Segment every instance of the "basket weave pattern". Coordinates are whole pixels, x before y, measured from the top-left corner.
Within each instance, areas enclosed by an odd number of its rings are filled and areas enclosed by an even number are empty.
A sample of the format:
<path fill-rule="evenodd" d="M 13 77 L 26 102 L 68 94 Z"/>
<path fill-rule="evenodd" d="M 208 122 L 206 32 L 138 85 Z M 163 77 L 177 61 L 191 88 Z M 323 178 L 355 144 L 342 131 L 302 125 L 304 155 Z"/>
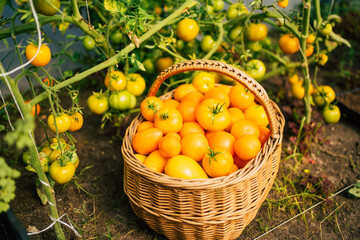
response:
<path fill-rule="evenodd" d="M 164 80 L 173 75 L 187 71 L 214 71 L 230 77 L 242 84 L 254 94 L 257 100 L 264 108 L 268 116 L 270 128 L 270 137 L 256 157 L 243 168 L 229 176 L 209 179 L 199 179 L 187 180 L 170 177 L 165 174 L 150 170 L 137 159 L 131 145 L 132 138 L 136 132 L 137 126 L 144 120 L 140 113 L 132 122 L 126 132 L 122 148 L 124 160 L 124 190 L 128 197 L 133 211 L 155 231 L 171 239 L 233 239 L 239 236 L 245 227 L 254 219 L 260 206 L 267 196 L 270 190 L 278 170 L 281 154 L 281 147 L 284 118 L 276 104 L 269 99 L 266 92 L 260 84 L 238 69 L 224 63 L 210 60 L 193 60 L 173 65 L 158 75 L 150 89 L 148 96 L 156 95 L 158 89 Z M 172 98 L 174 90 L 162 96 L 162 99 Z"/>

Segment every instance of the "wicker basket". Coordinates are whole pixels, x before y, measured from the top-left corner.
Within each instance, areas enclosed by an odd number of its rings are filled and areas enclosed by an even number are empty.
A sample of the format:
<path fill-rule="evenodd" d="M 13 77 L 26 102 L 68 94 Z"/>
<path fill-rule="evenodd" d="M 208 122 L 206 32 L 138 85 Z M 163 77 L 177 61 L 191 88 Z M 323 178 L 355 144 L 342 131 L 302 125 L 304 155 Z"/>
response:
<path fill-rule="evenodd" d="M 217 72 L 232 78 L 247 88 L 255 95 L 256 99 L 264 108 L 269 119 L 270 131 L 270 137 L 256 157 L 242 169 L 228 176 L 219 178 L 187 180 L 170 177 L 165 174 L 154 172 L 141 163 L 134 155 L 131 143 L 137 127 L 143 120 L 141 113 L 134 119 L 128 128 L 123 142 L 122 149 L 124 160 L 124 190 L 128 197 L 133 211 L 155 231 L 171 239 L 217 239 L 233 239 L 238 237 L 246 226 L 253 220 L 260 206 L 266 198 L 276 176 L 280 160 L 284 118 L 276 104 L 269 99 L 266 92 L 260 84 L 235 67 L 218 61 L 202 60 L 192 60 L 173 65 L 159 74 L 149 91 L 148 96 L 154 96 L 165 79 L 176 74 L 187 71 L 210 71 Z M 173 91 L 160 97 L 164 99 L 172 97 Z"/>

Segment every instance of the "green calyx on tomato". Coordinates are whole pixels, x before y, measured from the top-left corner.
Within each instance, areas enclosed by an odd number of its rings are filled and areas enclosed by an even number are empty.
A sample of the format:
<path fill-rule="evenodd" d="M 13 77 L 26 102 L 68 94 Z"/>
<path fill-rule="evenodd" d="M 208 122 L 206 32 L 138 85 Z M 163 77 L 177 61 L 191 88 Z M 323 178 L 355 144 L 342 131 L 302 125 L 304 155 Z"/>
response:
<path fill-rule="evenodd" d="M 329 104 L 331 105 L 326 105 L 323 110 L 322 115 L 326 123 L 333 124 L 339 122 L 339 121 L 341 117 L 341 113 L 339 107 L 335 105 L 333 105 Z"/>
<path fill-rule="evenodd" d="M 84 37 L 84 38 L 82 42 L 82 44 L 85 49 L 89 51 L 94 49 L 96 44 L 95 41 L 92 37 L 88 36 Z"/>
<path fill-rule="evenodd" d="M 245 66 L 245 70 L 246 72 L 247 73 L 256 80 L 260 80 L 265 74 L 266 70 L 266 68 L 264 64 L 261 60 L 256 59 L 252 59 L 254 60 L 250 60 Z"/>
<path fill-rule="evenodd" d="M 87 100 L 87 104 L 91 112 L 92 112 L 99 115 L 104 114 L 109 108 L 109 103 L 108 98 L 105 94 L 100 91 L 101 92 L 93 92 L 93 93 Z"/>
<path fill-rule="evenodd" d="M 37 12 L 44 15 L 48 16 L 52 16 L 56 14 L 57 13 L 57 9 L 60 9 L 61 4 L 60 0 L 46 0 L 48 1 L 42 0 L 34 0 L 34 5 Z"/>

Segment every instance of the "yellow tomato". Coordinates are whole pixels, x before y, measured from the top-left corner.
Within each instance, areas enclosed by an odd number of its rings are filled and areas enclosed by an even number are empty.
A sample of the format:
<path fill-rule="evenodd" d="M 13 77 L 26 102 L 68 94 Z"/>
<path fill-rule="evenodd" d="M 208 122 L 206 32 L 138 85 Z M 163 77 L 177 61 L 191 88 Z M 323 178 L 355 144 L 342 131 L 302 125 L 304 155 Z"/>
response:
<path fill-rule="evenodd" d="M 145 159 L 144 164 L 144 165 L 157 172 L 161 172 L 160 173 L 164 172 L 165 166 L 168 160 L 168 158 L 167 158 L 162 155 L 161 154 L 159 150 L 157 150 L 149 154 L 149 156 Z"/>
<path fill-rule="evenodd" d="M 201 179 L 208 178 L 207 174 L 206 173 L 203 169 L 195 160 L 190 157 L 182 155 L 177 155 L 177 156 L 170 158 L 167 162 L 167 163 L 165 167 L 165 173 L 170 176 L 172 177 L 186 179 Z"/>
<path fill-rule="evenodd" d="M 199 92 L 204 93 L 208 92 L 211 89 L 215 87 L 215 80 L 213 75 L 207 72 L 200 72 L 196 74 L 192 81 L 192 84 Z"/>
<path fill-rule="evenodd" d="M 126 78 L 124 74 L 120 71 L 112 71 L 111 73 L 107 73 L 106 77 L 105 78 L 104 83 L 106 87 L 113 91 L 117 91 L 124 90 L 126 87 Z"/>

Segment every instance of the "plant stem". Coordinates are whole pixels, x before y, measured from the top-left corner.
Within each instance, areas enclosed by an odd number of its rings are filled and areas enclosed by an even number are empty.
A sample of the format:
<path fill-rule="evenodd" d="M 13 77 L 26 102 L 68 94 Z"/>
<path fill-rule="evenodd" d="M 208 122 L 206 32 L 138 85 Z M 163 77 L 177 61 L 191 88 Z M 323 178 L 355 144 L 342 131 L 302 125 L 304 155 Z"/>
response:
<path fill-rule="evenodd" d="M 46 196 L 49 202 L 53 203 L 54 205 L 49 204 L 50 214 L 54 219 L 58 219 L 59 217 L 56 205 L 55 194 L 53 189 L 50 184 L 46 175 L 41 166 L 40 160 L 34 139 L 34 135 L 33 131 L 29 131 L 26 136 L 28 141 L 34 143 L 29 146 L 29 150 L 31 157 L 31 165 L 35 170 L 38 177 L 41 181 L 45 183 L 43 185 Z M 23 116 L 30 116 L 30 109 L 27 107 L 15 81 L 9 77 L 7 77 L 9 84 L 10 89 L 13 93 L 14 101 L 18 103 L 20 109 L 19 110 Z M 60 223 L 56 221 L 55 225 L 55 230 L 57 239 L 61 240 L 65 240 L 65 236 L 62 230 Z M 0 70 L 5 71 L 3 67 L 0 62 Z"/>
<path fill-rule="evenodd" d="M 308 59 L 307 58 L 304 53 L 306 52 L 306 42 L 309 32 L 309 28 L 311 9 L 311 0 L 305 0 L 303 6 L 303 21 L 301 38 L 299 38 L 302 58 L 301 59 L 303 69 L 304 81 L 304 87 L 305 91 L 304 100 L 305 105 L 306 123 L 310 123 L 311 119 L 311 111 L 310 96 L 309 89 L 311 82 L 309 71 Z"/>

